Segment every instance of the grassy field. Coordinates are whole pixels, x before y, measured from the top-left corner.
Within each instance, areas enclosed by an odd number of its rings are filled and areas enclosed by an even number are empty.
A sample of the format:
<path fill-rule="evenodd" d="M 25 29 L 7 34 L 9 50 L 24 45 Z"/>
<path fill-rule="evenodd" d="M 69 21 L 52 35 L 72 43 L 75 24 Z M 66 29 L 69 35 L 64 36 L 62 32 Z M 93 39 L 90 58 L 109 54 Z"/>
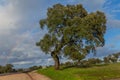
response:
<path fill-rule="evenodd" d="M 116 64 L 102 65 L 96 66 L 89 68 L 76 68 L 74 67 L 61 70 L 58 71 L 54 70 L 52 67 L 50 68 L 37 70 L 39 71 L 37 72 L 45 75 L 49 77 L 53 80 L 107 80 L 111 79 L 120 78 L 120 63 L 114 63 Z"/>

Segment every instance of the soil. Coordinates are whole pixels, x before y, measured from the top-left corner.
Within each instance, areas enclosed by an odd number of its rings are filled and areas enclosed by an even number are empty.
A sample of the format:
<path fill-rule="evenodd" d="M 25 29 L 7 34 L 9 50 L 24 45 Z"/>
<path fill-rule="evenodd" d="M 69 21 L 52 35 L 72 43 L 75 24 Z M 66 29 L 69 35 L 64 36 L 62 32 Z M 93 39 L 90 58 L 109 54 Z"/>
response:
<path fill-rule="evenodd" d="M 52 80 L 47 77 L 43 75 L 39 74 L 35 72 L 30 72 L 28 73 L 24 73 L 14 74 L 10 75 L 0 76 L 0 80 Z"/>

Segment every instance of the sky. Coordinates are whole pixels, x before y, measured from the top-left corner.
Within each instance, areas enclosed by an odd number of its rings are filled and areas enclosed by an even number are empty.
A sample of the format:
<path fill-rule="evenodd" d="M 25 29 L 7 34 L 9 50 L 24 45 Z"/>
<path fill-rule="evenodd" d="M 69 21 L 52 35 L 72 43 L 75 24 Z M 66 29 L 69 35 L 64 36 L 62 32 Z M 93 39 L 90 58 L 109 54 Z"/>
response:
<path fill-rule="evenodd" d="M 14 65 L 17 68 L 25 68 L 34 65 L 48 65 L 53 64 L 53 61 L 50 55 L 45 55 L 44 52 L 41 51 L 40 48 L 35 45 L 44 35 L 47 31 L 45 30 L 41 30 L 39 24 L 39 20 L 47 17 L 46 15 L 47 9 L 48 7 L 52 7 L 52 5 L 59 3 L 64 4 L 62 5 L 71 4 L 82 4 L 85 9 L 90 13 L 90 12 L 94 12 L 98 10 L 103 12 L 106 14 L 107 20 L 107 30 L 105 34 L 105 45 L 106 46 L 97 48 L 97 53 L 96 57 L 101 57 L 101 58 L 109 54 L 115 53 L 116 52 L 120 52 L 120 15 L 119 17 L 120 11 L 120 0 L 0 0 L 0 65 L 4 65 L 9 63 Z M 62 62 L 66 61 L 65 57 L 64 59 L 61 59 Z M 89 57 L 94 55 L 92 54 L 91 54 L 87 56 Z"/>

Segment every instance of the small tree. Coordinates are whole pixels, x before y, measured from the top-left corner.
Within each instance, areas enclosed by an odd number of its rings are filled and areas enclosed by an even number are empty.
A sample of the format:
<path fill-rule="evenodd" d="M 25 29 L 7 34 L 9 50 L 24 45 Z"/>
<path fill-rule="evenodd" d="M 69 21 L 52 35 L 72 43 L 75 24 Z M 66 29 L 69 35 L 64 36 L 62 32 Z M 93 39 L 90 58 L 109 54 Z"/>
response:
<path fill-rule="evenodd" d="M 92 58 L 88 59 L 88 62 L 91 64 L 98 64 L 102 62 L 100 59 L 96 58 Z"/>
<path fill-rule="evenodd" d="M 13 70 L 13 65 L 11 64 L 6 64 L 5 68 L 6 70 L 6 72 L 12 72 Z"/>
<path fill-rule="evenodd" d="M 4 66 L 0 66 L 0 73 L 8 73 L 13 72 L 13 65 L 11 64 L 7 64 Z"/>
<path fill-rule="evenodd" d="M 110 63 L 110 61 L 108 57 L 104 57 L 104 63 Z"/>
<path fill-rule="evenodd" d="M 47 28 L 48 32 L 36 45 L 41 47 L 40 48 L 43 52 L 51 54 L 52 57 L 55 62 L 55 69 L 59 69 L 59 66 L 60 64 L 58 55 L 63 54 L 71 59 L 80 61 L 80 60 L 85 58 L 87 54 L 92 52 L 95 53 L 96 47 L 103 46 L 104 44 L 104 34 L 106 30 L 106 19 L 105 14 L 99 11 L 93 13 L 89 13 L 89 15 L 87 12 L 82 6 L 81 4 L 75 5 L 69 5 L 65 6 L 60 4 L 56 4 L 52 6 L 54 7 L 48 8 L 47 17 L 47 18 L 40 20 L 40 23 L 41 29 Z"/>
<path fill-rule="evenodd" d="M 91 66 L 91 63 L 87 60 L 81 60 L 80 66 L 79 64 L 78 67 L 86 68 Z"/>

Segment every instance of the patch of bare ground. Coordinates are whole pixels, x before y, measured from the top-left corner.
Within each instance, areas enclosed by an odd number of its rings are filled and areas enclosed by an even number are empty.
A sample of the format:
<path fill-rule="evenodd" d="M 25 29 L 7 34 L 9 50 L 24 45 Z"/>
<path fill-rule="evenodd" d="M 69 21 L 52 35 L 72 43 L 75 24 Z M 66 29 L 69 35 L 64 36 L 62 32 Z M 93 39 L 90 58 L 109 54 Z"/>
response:
<path fill-rule="evenodd" d="M 0 76 L 0 80 L 31 80 L 28 75 L 24 74 L 25 73 L 21 73 L 19 74 L 15 74 L 3 76 Z"/>
<path fill-rule="evenodd" d="M 29 72 L 31 73 L 26 73 L 14 74 L 10 75 L 0 76 L 0 80 L 52 80 L 43 75 L 39 74 L 35 72 Z"/>
<path fill-rule="evenodd" d="M 43 75 L 39 74 L 35 72 L 29 72 L 31 73 L 27 73 L 34 79 L 32 80 L 52 80 L 47 77 Z"/>

